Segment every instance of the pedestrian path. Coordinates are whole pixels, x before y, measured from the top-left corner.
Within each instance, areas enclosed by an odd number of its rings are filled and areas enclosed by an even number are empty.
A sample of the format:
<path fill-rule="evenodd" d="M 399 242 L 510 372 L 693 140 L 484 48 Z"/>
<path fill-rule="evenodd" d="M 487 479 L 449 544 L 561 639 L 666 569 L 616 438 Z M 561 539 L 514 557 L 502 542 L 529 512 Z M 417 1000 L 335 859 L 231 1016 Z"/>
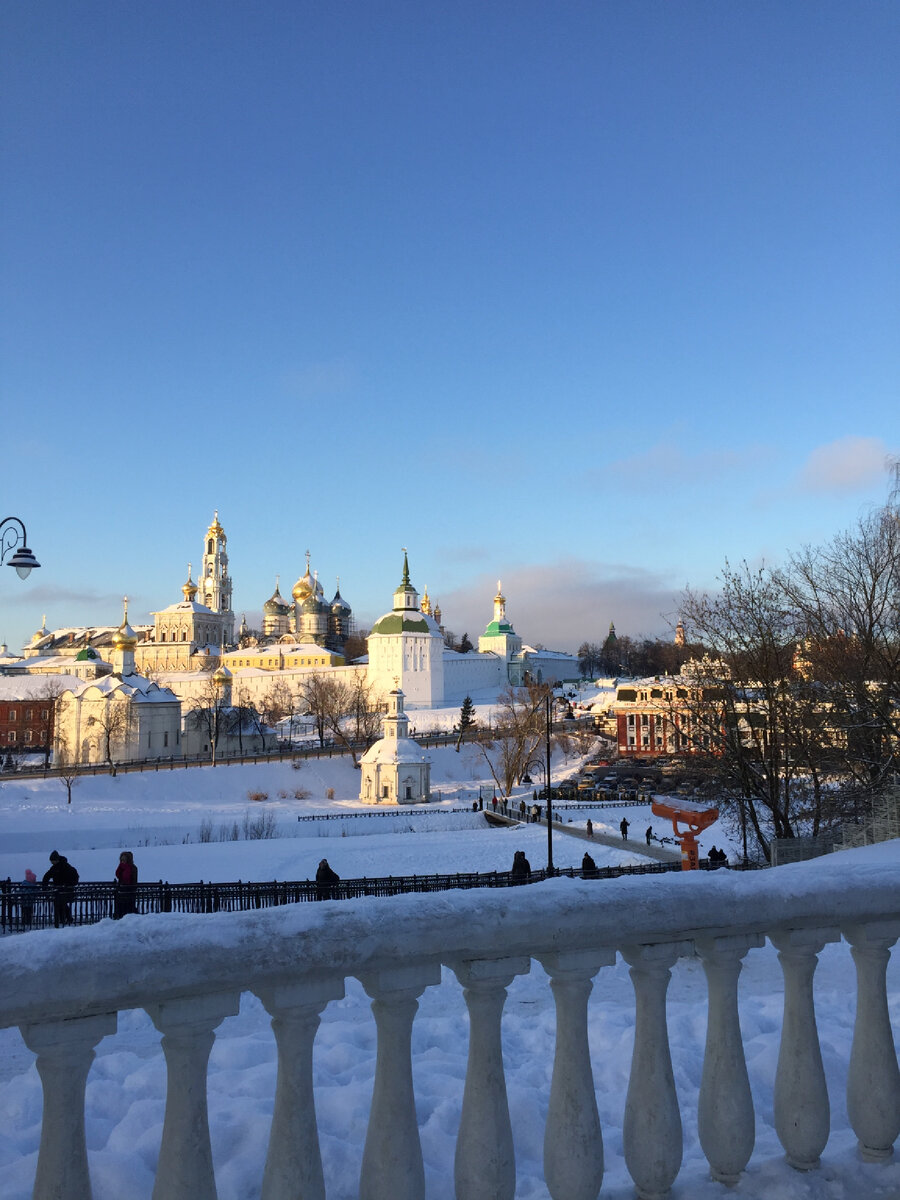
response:
<path fill-rule="evenodd" d="M 554 833 L 558 832 L 572 837 L 647 857 L 660 862 L 681 862 L 680 850 L 630 839 L 623 840 L 620 835 L 608 834 L 600 831 L 594 826 L 593 836 L 589 838 L 584 827 L 553 821 Z M 504 816 L 499 809 L 495 812 L 485 809 L 484 814 L 493 823 L 512 826 L 529 823 L 519 817 Z M 537 822 L 546 826 L 546 820 L 542 814 Z"/>

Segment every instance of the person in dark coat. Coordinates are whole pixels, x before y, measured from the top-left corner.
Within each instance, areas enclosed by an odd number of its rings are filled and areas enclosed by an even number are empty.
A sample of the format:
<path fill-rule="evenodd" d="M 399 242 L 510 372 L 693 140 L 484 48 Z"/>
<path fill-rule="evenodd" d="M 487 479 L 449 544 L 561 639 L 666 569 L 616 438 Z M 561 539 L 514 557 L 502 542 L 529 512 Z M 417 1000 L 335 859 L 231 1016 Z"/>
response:
<path fill-rule="evenodd" d="M 587 837 L 591 839 L 593 838 L 593 825 L 592 821 L 589 817 L 586 822 L 586 829 Z"/>
<path fill-rule="evenodd" d="M 324 900 L 333 897 L 335 891 L 334 886 L 340 879 L 339 875 L 331 868 L 326 859 L 322 859 L 318 866 L 316 874 L 316 886 L 317 900 Z"/>
<path fill-rule="evenodd" d="M 519 850 L 514 853 L 514 858 L 510 874 L 514 884 L 519 884 L 523 883 L 530 878 L 531 872 L 530 864 L 526 858 L 523 851 Z"/>
<path fill-rule="evenodd" d="M 594 878 L 598 877 L 598 869 L 595 861 L 590 854 L 586 852 L 583 857 L 582 864 L 582 874 L 583 878 Z"/>
<path fill-rule="evenodd" d="M 133 859 L 133 852 L 124 850 L 120 855 L 119 863 L 115 871 L 116 889 L 114 912 L 114 919 L 119 919 L 125 915 L 136 913 L 136 889 L 138 881 L 138 871 Z"/>
<path fill-rule="evenodd" d="M 625 817 L 623 817 L 620 823 L 620 830 L 623 841 L 627 840 L 628 831 L 629 823 Z"/>
<path fill-rule="evenodd" d="M 49 856 L 51 865 L 42 878 L 43 885 L 53 884 L 54 892 L 54 926 L 68 925 L 73 923 L 71 904 L 75 897 L 75 887 L 79 879 L 79 874 L 66 857 L 59 855 L 55 849 Z"/>
<path fill-rule="evenodd" d="M 650 847 L 653 836 L 652 826 L 648 826 L 645 835 L 646 843 Z"/>

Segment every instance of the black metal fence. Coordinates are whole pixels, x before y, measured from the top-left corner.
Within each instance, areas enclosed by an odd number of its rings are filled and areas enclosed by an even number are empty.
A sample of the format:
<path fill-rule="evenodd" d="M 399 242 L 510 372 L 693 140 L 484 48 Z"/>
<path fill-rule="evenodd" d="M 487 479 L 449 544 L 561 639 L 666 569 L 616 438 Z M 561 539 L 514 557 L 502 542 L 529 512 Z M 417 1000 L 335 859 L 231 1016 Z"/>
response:
<path fill-rule="evenodd" d="M 503 888 L 542 881 L 549 877 L 547 870 L 532 870 L 530 878 L 523 879 L 505 871 L 352 879 L 325 885 L 310 881 L 247 883 L 242 882 L 174 884 L 164 882 L 140 884 L 132 889 L 105 882 L 80 883 L 70 890 L 0 880 L 0 933 L 7 934 L 70 924 L 87 925 L 136 913 L 144 914 L 238 912 L 327 899 L 340 900 L 459 889 Z M 680 862 L 600 867 L 586 874 L 579 868 L 559 868 L 552 873 L 555 877 L 610 879 L 628 875 L 660 874 L 682 869 Z"/>

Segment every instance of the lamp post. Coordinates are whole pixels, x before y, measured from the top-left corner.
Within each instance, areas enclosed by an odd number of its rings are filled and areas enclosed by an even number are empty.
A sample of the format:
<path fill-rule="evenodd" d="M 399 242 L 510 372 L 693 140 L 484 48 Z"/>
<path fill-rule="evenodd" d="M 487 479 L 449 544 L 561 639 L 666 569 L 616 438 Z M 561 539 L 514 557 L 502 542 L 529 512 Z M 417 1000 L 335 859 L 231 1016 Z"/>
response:
<path fill-rule="evenodd" d="M 37 568 L 41 566 L 27 545 L 27 536 L 24 524 L 18 517 L 10 516 L 0 521 L 0 564 L 5 561 L 9 552 L 20 546 L 9 560 L 8 565 L 15 568 L 20 578 L 25 579 L 33 568 Z"/>
<path fill-rule="evenodd" d="M 531 785 L 532 781 L 528 773 L 529 769 L 540 768 L 545 778 L 546 816 L 548 836 L 548 852 L 547 875 L 551 876 L 555 873 L 553 859 L 552 822 L 551 779 L 551 731 L 552 693 L 548 685 L 545 700 L 546 724 L 546 759 L 544 764 L 538 758 L 528 763 L 520 782 L 527 785 Z"/>
<path fill-rule="evenodd" d="M 551 781 L 551 731 L 552 715 L 551 711 L 552 699 L 552 692 L 548 684 L 545 698 L 546 708 L 546 798 L 547 812 L 548 852 L 548 864 L 547 869 L 548 875 L 552 877 L 554 873 L 552 832 Z"/>

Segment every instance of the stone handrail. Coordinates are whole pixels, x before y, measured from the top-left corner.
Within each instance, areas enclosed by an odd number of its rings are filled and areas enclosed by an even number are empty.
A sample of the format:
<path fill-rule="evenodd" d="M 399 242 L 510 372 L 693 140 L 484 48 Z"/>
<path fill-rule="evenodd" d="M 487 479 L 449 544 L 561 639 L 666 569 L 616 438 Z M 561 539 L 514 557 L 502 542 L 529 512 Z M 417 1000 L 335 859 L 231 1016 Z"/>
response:
<path fill-rule="evenodd" d="M 668 1045 L 665 998 L 671 969 L 680 955 L 698 953 L 708 980 L 708 1026 L 698 1113 L 698 1137 L 714 1178 L 733 1183 L 748 1164 L 754 1145 L 754 1115 L 739 1025 L 737 986 L 743 957 L 767 936 L 778 950 L 785 981 L 784 1019 L 775 1086 L 775 1127 L 790 1164 L 813 1169 L 829 1138 L 829 1111 L 814 1011 L 812 979 L 820 949 L 843 936 L 851 946 L 858 980 L 857 1016 L 847 1083 L 848 1114 L 865 1160 L 888 1158 L 900 1128 L 900 1082 L 886 997 L 886 970 L 890 949 L 900 934 L 900 883 L 894 866 L 865 865 L 853 854 L 832 857 L 827 874 L 815 863 L 747 875 L 696 872 L 594 884 L 567 878 L 491 894 L 441 893 L 198 917 L 132 918 L 114 925 L 26 935 L 0 945 L 0 1026 L 17 1024 L 35 1055 L 44 1090 L 44 1115 L 34 1194 L 36 1200 L 86 1200 L 91 1196 L 84 1133 L 84 1087 L 97 1042 L 116 1029 L 116 1011 L 144 1007 L 161 1033 L 168 1074 L 167 1099 L 154 1200 L 214 1200 L 216 1193 L 206 1107 L 207 1062 L 217 1024 L 237 1011 L 242 991 L 258 994 L 271 1015 L 279 1059 L 274 1111 L 261 1200 L 324 1200 L 312 1073 L 312 1046 L 322 1010 L 342 995 L 346 976 L 358 977 L 371 997 L 377 1032 L 376 1073 L 359 1189 L 361 1200 L 423 1200 L 424 1174 L 415 1113 L 411 1030 L 421 992 L 440 983 L 442 964 L 451 968 L 463 986 L 470 1027 L 469 1057 L 455 1161 L 458 1200 L 511 1200 L 515 1190 L 515 1162 L 501 1051 L 501 1019 L 508 984 L 536 958 L 549 974 L 558 1020 L 544 1147 L 544 1172 L 553 1200 L 594 1200 L 603 1180 L 603 1148 L 588 1049 L 588 999 L 594 975 L 621 954 L 630 967 L 635 993 L 635 1044 L 623 1120 L 624 1157 L 640 1198 L 663 1198 L 680 1172 L 682 1125 Z"/>

